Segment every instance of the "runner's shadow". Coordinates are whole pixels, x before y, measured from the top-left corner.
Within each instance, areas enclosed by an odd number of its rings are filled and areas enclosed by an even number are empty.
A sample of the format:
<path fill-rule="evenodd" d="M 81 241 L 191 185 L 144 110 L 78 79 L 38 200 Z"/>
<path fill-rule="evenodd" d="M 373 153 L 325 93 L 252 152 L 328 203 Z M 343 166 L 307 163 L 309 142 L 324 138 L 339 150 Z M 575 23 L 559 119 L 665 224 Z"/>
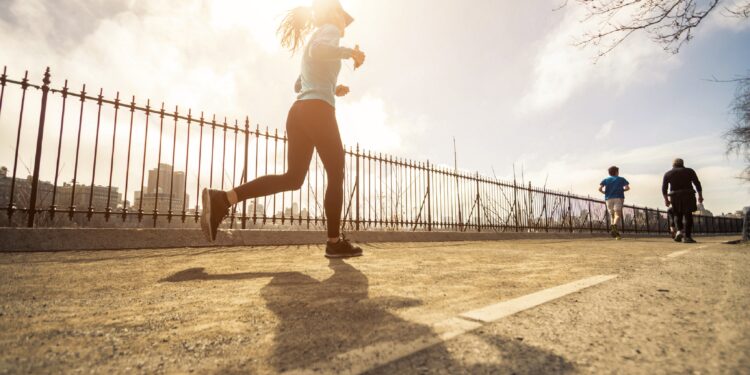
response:
<path fill-rule="evenodd" d="M 341 260 L 331 260 L 329 266 L 334 274 L 321 282 L 300 272 L 215 274 L 207 274 L 203 268 L 193 268 L 178 272 L 160 281 L 165 282 L 182 282 L 196 280 L 244 280 L 270 277 L 271 281 L 261 289 L 261 295 L 267 301 L 267 306 L 278 318 L 272 356 L 264 360 L 279 372 L 294 370 L 314 370 L 315 364 L 331 364 L 336 357 L 351 351 L 379 344 L 405 343 L 420 339 L 432 339 L 438 337 L 431 327 L 405 320 L 391 311 L 420 305 L 421 301 L 415 299 L 395 297 L 369 297 L 369 280 L 361 271 Z M 445 346 L 441 344 L 406 358 L 417 358 L 423 355 L 441 359 L 438 366 L 461 372 L 466 371 L 492 372 L 500 369 L 508 369 L 507 364 L 500 367 L 468 366 L 455 362 Z M 342 368 L 336 368 L 336 372 L 347 372 L 348 366 L 342 362 Z M 497 345 L 517 344 L 511 341 L 497 341 Z M 232 367 L 221 371 L 232 373 L 241 369 Z M 566 362 L 562 358 L 552 355 L 556 362 Z M 545 353 L 538 358 L 551 358 L 549 353 Z M 529 349 L 527 355 L 538 349 Z M 415 368 L 407 363 L 407 368 Z"/>

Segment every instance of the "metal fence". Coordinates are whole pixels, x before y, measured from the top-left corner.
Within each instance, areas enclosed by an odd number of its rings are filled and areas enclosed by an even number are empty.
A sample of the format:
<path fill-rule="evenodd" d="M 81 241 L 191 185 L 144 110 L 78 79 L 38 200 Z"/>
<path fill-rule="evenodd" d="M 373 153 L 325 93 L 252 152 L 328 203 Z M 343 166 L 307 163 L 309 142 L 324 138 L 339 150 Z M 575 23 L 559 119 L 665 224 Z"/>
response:
<path fill-rule="evenodd" d="M 251 124 L 249 119 L 229 121 L 225 118 L 153 104 L 150 99 L 139 105 L 135 98 L 105 97 L 101 88 L 96 96 L 88 93 L 85 85 L 79 90 L 70 89 L 66 80 L 61 88 L 52 88 L 49 68 L 45 73 L 41 85 L 29 83 L 28 71 L 21 80 L 8 79 L 6 67 L 0 77 L 0 135 L 13 134 L 0 149 L 0 161 L 12 160 L 11 169 L 0 170 L 0 208 L 7 213 L 0 218 L 0 226 L 175 227 L 197 226 L 201 210 L 199 195 L 203 187 L 227 189 L 262 175 L 284 173 L 286 166 L 287 135 Z M 346 148 L 346 171 L 343 227 L 348 230 L 564 232 L 607 232 L 610 220 L 603 201 L 462 172 L 448 167 L 363 150 L 359 146 Z M 301 189 L 246 201 L 233 207 L 223 226 L 235 228 L 318 229 L 325 227 L 325 214 L 322 202 L 327 182 L 322 165 L 316 153 Z M 621 228 L 622 232 L 665 233 L 669 230 L 665 211 L 626 205 Z M 742 219 L 696 216 L 695 233 L 740 233 L 742 228 Z M 21 178 L 24 168 L 29 177 Z"/>

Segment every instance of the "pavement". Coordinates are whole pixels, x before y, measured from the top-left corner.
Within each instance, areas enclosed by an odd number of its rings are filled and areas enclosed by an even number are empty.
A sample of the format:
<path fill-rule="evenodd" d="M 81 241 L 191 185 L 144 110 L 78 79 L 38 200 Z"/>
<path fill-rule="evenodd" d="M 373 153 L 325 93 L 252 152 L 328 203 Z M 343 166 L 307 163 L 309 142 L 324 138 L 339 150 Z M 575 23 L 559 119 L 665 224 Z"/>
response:
<path fill-rule="evenodd" d="M 0 253 L 0 373 L 373 373 L 498 374 L 509 373 L 748 373 L 750 367 L 750 246 L 721 243 L 734 238 L 708 237 L 693 245 L 675 243 L 666 238 L 529 240 L 434 243 L 364 243 L 365 257 L 339 261 L 326 260 L 322 246 L 234 247 L 14 253 Z"/>

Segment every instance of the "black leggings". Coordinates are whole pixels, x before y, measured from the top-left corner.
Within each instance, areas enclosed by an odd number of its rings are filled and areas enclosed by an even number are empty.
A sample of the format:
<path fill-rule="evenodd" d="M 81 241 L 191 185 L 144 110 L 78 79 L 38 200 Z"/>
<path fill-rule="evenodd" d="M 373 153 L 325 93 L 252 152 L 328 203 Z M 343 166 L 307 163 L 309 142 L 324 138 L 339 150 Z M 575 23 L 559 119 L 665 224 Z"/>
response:
<path fill-rule="evenodd" d="M 682 231 L 686 237 L 691 237 L 693 224 L 693 216 L 692 212 L 682 214 L 676 213 L 674 215 L 674 220 L 678 231 Z M 684 224 L 682 223 L 684 218 Z"/>
<path fill-rule="evenodd" d="M 324 203 L 327 220 L 328 238 L 334 238 L 340 235 L 341 212 L 343 203 L 343 189 L 345 156 L 335 115 L 335 109 L 325 101 L 319 100 L 301 100 L 294 103 L 289 112 L 286 125 L 288 140 L 288 171 L 282 175 L 270 175 L 261 177 L 235 188 L 239 201 L 270 195 L 281 192 L 297 190 L 303 185 L 313 154 L 316 148 L 327 174 L 328 180 Z"/>

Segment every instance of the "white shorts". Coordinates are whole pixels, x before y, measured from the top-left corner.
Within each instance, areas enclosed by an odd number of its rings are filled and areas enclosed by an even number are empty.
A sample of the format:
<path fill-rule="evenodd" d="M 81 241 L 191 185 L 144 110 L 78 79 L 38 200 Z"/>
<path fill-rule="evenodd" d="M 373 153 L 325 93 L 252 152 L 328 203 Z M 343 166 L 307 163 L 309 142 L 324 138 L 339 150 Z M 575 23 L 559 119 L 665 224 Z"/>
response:
<path fill-rule="evenodd" d="M 607 200 L 606 201 L 606 206 L 610 213 L 616 213 L 614 212 L 620 213 L 622 212 L 624 203 L 624 199 L 622 198 L 611 198 Z"/>

